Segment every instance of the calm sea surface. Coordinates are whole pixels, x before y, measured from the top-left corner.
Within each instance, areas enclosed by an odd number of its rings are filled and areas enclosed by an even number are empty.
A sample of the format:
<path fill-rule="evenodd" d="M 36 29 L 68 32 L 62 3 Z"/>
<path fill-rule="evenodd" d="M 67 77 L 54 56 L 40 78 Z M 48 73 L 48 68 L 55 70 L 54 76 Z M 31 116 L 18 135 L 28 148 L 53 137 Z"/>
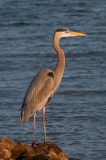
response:
<path fill-rule="evenodd" d="M 47 107 L 46 112 L 46 117 L 47 139 L 55 143 L 66 152 L 69 157 L 74 157 L 79 158 L 82 160 L 106 160 L 106 1 L 102 0 L 100 1 L 94 0 L 90 1 L 74 0 L 76 1 L 68 0 L 44 0 L 37 1 L 23 0 L 0 0 L 0 139 L 4 137 L 10 138 L 17 141 L 29 144 L 31 145 L 32 141 L 32 117 L 25 125 L 20 122 L 20 109 L 26 91 L 31 81 L 40 69 L 47 67 L 53 70 L 57 62 L 57 55 L 52 46 L 52 40 L 53 34 L 56 29 L 64 27 L 73 30 L 87 33 L 88 37 L 79 37 L 65 38 L 60 40 L 60 45 L 64 51 L 66 56 L 66 66 L 64 75 L 60 86 Z M 41 118 L 41 111 L 37 113 L 36 140 L 39 142 L 43 142 L 43 130 Z"/>

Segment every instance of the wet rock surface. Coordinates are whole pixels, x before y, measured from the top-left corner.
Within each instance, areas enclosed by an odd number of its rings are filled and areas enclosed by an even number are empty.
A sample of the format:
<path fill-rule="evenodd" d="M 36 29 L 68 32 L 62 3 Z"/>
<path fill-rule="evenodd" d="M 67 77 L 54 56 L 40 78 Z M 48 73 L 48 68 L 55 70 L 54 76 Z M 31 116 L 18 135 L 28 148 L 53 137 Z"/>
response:
<path fill-rule="evenodd" d="M 0 160 L 79 160 L 75 158 L 68 158 L 64 152 L 55 144 L 51 142 L 41 143 L 33 143 L 32 146 L 31 146 L 24 144 L 21 143 L 21 144 L 10 139 L 4 138 L 0 141 Z"/>

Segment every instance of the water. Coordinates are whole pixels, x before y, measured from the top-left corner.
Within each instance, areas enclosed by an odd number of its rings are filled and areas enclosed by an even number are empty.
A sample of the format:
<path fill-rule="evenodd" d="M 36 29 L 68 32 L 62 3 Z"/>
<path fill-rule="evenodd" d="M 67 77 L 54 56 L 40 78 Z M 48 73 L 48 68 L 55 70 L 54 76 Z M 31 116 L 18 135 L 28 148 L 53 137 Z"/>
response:
<path fill-rule="evenodd" d="M 46 111 L 47 139 L 55 143 L 66 152 L 69 157 L 74 157 L 79 158 L 82 160 L 106 160 L 106 1 L 103 0 L 99 1 L 94 0 L 92 1 L 83 1 L 79 0 L 73 1 L 64 0 L 62 1 L 58 0 L 50 1 L 48 0 L 42 1 L 1 0 L 0 3 L 0 138 L 7 137 L 24 143 L 31 144 L 32 138 L 32 121 L 31 117 L 26 124 L 20 124 L 20 108 L 27 88 L 32 79 L 40 69 L 47 67 L 53 69 L 57 61 L 57 56 L 52 46 L 52 36 L 55 30 L 62 27 L 83 32 L 89 35 L 86 37 L 77 37 L 62 39 L 60 41 L 60 45 L 64 50 L 66 57 L 66 66 L 64 75 L 60 86 L 56 93 L 48 105 Z M 43 142 L 43 130 L 41 120 L 41 110 L 37 115 L 36 138 L 38 142 Z"/>

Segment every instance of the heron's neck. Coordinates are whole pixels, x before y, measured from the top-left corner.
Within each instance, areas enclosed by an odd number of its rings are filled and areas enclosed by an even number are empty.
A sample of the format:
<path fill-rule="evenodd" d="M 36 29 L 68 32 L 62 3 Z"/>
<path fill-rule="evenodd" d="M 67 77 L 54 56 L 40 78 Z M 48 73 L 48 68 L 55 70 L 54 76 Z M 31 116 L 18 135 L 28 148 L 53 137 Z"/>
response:
<path fill-rule="evenodd" d="M 58 57 L 58 61 L 56 66 L 54 70 L 55 76 L 56 74 L 56 78 L 57 80 L 59 84 L 61 80 L 64 72 L 65 64 L 65 56 L 63 51 L 60 47 L 59 44 L 59 40 L 58 35 L 55 35 L 53 40 L 53 44 L 54 48 L 57 53 Z"/>

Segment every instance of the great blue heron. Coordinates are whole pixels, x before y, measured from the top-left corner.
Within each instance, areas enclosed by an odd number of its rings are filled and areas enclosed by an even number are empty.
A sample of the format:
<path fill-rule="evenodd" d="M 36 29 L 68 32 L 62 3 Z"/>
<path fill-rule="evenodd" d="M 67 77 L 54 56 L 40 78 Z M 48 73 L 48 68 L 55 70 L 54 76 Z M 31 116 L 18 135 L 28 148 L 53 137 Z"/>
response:
<path fill-rule="evenodd" d="M 54 33 L 53 40 L 53 46 L 58 56 L 58 61 L 56 66 L 53 70 L 46 68 L 42 69 L 34 78 L 29 86 L 25 95 L 21 109 L 21 119 L 22 123 L 28 122 L 27 121 L 32 114 L 34 114 L 33 125 L 33 141 L 35 141 L 35 130 L 36 116 L 36 112 L 42 109 L 43 109 L 42 114 L 42 118 L 44 133 L 44 142 L 46 142 L 46 137 L 45 118 L 45 108 L 47 104 L 50 100 L 56 90 L 59 85 L 63 75 L 65 66 L 65 56 L 63 51 L 60 47 L 58 41 L 59 43 L 59 39 L 63 37 L 78 36 L 86 36 L 86 34 L 78 32 L 69 31 L 68 29 L 62 28 L 63 29 L 59 29 Z"/>

